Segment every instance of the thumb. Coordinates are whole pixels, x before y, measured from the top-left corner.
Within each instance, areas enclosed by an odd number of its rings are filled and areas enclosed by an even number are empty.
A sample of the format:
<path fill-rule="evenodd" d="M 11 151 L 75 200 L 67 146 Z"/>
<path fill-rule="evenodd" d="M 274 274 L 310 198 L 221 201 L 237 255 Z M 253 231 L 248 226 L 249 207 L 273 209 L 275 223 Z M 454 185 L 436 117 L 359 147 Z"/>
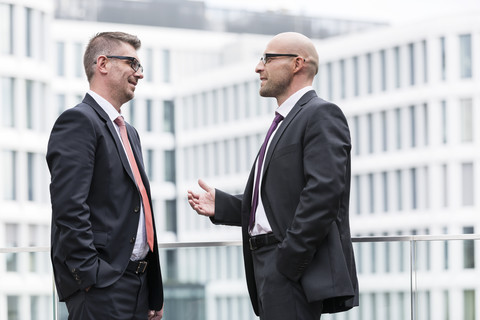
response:
<path fill-rule="evenodd" d="M 198 182 L 199 186 L 204 190 L 207 192 L 210 192 L 212 189 L 209 185 L 204 182 L 203 180 L 199 179 Z"/>

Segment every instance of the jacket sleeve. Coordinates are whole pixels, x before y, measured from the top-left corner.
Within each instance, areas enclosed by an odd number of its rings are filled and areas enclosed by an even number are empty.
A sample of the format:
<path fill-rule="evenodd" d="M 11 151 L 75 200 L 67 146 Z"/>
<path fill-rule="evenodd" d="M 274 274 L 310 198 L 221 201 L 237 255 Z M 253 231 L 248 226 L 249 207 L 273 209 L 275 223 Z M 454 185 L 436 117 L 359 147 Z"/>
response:
<path fill-rule="evenodd" d="M 52 130 L 48 145 L 47 160 L 51 175 L 50 189 L 52 206 L 52 226 L 59 235 L 59 243 L 51 244 L 60 248 L 56 251 L 74 278 L 80 290 L 95 284 L 98 264 L 98 254 L 93 244 L 93 236 L 90 219 L 90 209 L 87 203 L 94 167 L 96 143 L 95 131 L 92 122 L 82 113 L 74 109 L 69 109 L 59 117 Z"/>
<path fill-rule="evenodd" d="M 215 215 L 210 219 L 214 224 L 218 224 L 234 226 L 241 226 L 241 217 L 242 195 L 231 195 L 215 188 Z"/>

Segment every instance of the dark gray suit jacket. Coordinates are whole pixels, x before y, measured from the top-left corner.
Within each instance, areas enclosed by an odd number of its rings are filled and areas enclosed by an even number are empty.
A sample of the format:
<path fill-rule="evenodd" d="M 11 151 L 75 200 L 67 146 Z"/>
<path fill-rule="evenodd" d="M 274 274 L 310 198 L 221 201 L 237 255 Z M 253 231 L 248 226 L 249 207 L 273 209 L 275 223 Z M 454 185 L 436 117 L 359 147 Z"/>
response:
<path fill-rule="evenodd" d="M 137 187 L 124 150 L 113 124 L 104 111 L 88 93 L 81 104 L 62 113 L 53 127 L 48 145 L 47 160 L 51 175 L 50 187 L 52 207 L 51 255 L 56 285 L 60 300 L 63 301 L 77 291 L 93 285 L 100 288 L 109 286 L 119 279 L 125 271 L 133 249 L 139 221 L 140 203 L 141 196 Z M 153 310 L 160 310 L 163 305 L 163 290 L 156 235 L 154 250 L 148 257 L 149 308 Z M 144 171 L 140 140 L 137 132 L 132 126 L 126 124 L 129 139 L 147 192 L 150 200 L 150 189 L 148 179 Z"/>
<path fill-rule="evenodd" d="M 344 311 L 358 305 L 358 285 L 349 224 L 350 158 L 351 143 L 347 122 L 341 110 L 335 105 L 318 98 L 313 90 L 306 93 L 298 102 L 282 122 L 272 140 L 266 155 L 261 190 L 263 204 L 274 234 L 280 242 L 277 248 L 278 260 L 277 269 L 292 281 L 300 281 L 308 300 L 313 301 L 323 300 L 324 304 L 323 313 L 331 313 Z M 254 310 L 258 314 L 257 293 L 251 254 L 248 244 L 248 226 L 254 178 L 254 168 L 252 168 L 244 193 L 235 197 L 216 189 L 214 224 L 221 224 L 242 226 L 244 260 L 248 287 Z"/>

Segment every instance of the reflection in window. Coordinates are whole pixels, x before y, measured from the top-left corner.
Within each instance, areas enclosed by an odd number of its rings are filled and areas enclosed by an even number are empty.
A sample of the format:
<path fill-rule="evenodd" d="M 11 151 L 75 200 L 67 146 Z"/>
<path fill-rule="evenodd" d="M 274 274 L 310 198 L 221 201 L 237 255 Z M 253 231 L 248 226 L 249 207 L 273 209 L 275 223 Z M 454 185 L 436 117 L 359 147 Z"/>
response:
<path fill-rule="evenodd" d="M 176 200 L 166 200 L 165 204 L 166 214 L 166 218 L 165 216 L 166 222 L 166 231 L 177 233 L 177 214 L 176 216 L 177 205 Z"/>
<path fill-rule="evenodd" d="M 475 290 L 464 290 L 463 294 L 464 300 L 464 320 L 475 320 L 476 318 L 476 305 Z"/>

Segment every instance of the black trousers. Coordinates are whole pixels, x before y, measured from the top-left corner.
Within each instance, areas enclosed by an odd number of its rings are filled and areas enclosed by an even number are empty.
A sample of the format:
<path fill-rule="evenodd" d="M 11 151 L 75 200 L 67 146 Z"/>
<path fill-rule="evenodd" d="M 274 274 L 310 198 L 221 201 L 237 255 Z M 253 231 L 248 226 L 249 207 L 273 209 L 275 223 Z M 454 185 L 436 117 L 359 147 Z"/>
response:
<path fill-rule="evenodd" d="M 68 320 L 101 320 L 105 319 L 126 320 L 146 320 L 148 317 L 148 289 L 146 273 L 138 275 L 133 272 L 127 270 L 119 280 L 111 286 L 104 288 L 100 288 L 92 287 L 88 292 L 84 291 L 78 292 L 66 300 L 66 303 L 69 314 Z"/>
<path fill-rule="evenodd" d="M 277 244 L 266 246 L 252 252 L 254 267 L 256 285 L 258 294 L 260 315 L 260 320 L 320 320 L 323 305 L 321 301 L 312 303 L 308 303 L 300 283 L 292 281 L 279 273 L 276 267 L 276 258 Z"/>

